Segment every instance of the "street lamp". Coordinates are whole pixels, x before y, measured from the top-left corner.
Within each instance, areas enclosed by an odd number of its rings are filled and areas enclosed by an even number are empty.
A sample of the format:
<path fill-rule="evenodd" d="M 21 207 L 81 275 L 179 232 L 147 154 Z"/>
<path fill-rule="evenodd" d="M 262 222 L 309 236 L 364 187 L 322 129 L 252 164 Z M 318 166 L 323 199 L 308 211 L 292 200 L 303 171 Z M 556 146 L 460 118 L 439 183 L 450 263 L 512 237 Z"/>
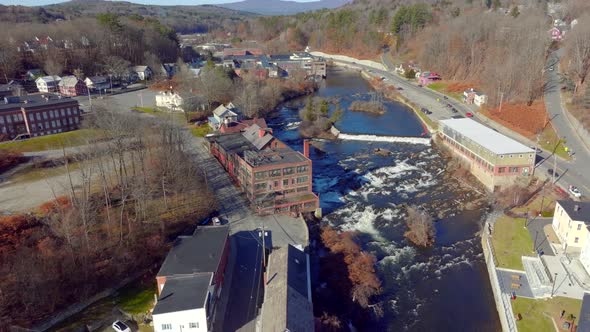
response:
<path fill-rule="evenodd" d="M 554 295 L 555 285 L 558 274 L 556 271 L 553 281 L 551 293 L 551 297 L 555 296 Z"/>

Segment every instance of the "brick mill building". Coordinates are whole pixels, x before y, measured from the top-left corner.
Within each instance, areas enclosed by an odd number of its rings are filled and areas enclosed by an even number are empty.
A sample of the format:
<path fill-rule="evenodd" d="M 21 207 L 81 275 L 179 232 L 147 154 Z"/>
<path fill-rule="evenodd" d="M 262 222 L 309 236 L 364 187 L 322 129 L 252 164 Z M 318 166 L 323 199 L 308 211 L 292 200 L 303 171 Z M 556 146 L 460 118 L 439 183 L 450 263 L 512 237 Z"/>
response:
<path fill-rule="evenodd" d="M 469 163 L 471 173 L 486 187 L 492 191 L 514 184 L 518 178 L 532 174 L 535 163 L 535 151 L 528 147 L 489 128 L 471 119 L 464 118 L 456 119 L 441 120 L 440 138 L 457 155 Z"/>
<path fill-rule="evenodd" d="M 12 139 L 19 135 L 27 134 L 31 137 L 47 135 L 74 130 L 79 128 L 81 120 L 79 105 L 77 101 L 73 99 L 52 94 L 44 94 L 40 95 L 16 96 L 6 97 L 0 100 L 0 133 L 4 138 Z"/>
<path fill-rule="evenodd" d="M 233 180 L 240 186 L 255 209 L 259 214 L 312 212 L 319 207 L 319 198 L 312 191 L 312 163 L 309 157 L 309 142 L 305 141 L 303 154 L 292 149 L 272 135 L 272 130 L 265 128 L 261 128 L 258 124 L 253 124 L 242 132 L 217 135 L 208 137 L 210 153 L 217 158 Z"/>

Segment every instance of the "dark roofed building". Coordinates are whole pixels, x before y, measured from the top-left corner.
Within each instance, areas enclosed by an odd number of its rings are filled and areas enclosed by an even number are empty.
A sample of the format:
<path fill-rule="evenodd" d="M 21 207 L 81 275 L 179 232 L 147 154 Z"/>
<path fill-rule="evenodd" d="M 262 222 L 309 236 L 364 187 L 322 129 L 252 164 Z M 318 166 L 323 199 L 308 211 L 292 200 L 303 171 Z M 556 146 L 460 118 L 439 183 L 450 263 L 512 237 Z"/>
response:
<path fill-rule="evenodd" d="M 318 197 L 312 191 L 312 163 L 309 157 L 309 143 L 305 143 L 303 154 L 292 149 L 272 135 L 272 130 L 254 124 L 239 133 L 215 135 L 207 138 L 211 154 L 217 158 L 229 174 L 240 186 L 258 213 L 262 214 L 277 213 L 296 213 L 312 211 L 319 207 Z"/>
<path fill-rule="evenodd" d="M 52 94 L 42 94 L 38 95 L 16 96 L 3 97 L 0 101 L 0 133 L 6 138 L 12 139 L 20 135 L 27 135 L 30 137 L 40 136 L 73 130 L 79 128 L 81 118 L 79 108 L 78 102 L 73 99 Z"/>
<path fill-rule="evenodd" d="M 161 292 L 156 305 L 153 311 L 154 315 L 194 309 L 205 308 L 206 302 L 209 295 L 208 291 L 212 281 L 213 273 L 206 273 L 199 275 L 169 278 L 166 282 L 166 286 Z"/>
<path fill-rule="evenodd" d="M 156 277 L 159 297 L 153 313 L 154 331 L 178 331 L 183 328 L 200 328 L 209 331 L 210 322 L 223 285 L 225 270 L 229 255 L 229 226 L 207 226 L 197 228 L 193 235 L 179 237 L 169 252 Z"/>
<path fill-rule="evenodd" d="M 310 332 L 314 331 L 314 321 L 308 258 L 307 254 L 292 245 L 273 251 L 269 258 L 266 276 L 265 292 L 260 324 L 262 332 L 287 331 Z"/>

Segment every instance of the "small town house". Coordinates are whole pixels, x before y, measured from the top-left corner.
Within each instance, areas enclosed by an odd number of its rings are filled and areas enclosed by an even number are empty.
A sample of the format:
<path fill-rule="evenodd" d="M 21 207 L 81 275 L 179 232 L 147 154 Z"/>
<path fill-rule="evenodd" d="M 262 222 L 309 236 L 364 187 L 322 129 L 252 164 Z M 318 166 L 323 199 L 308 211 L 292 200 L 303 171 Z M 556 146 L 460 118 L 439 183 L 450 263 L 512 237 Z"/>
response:
<path fill-rule="evenodd" d="M 88 93 L 87 88 L 84 82 L 75 76 L 64 76 L 58 84 L 60 95 L 72 97 L 75 96 L 84 95 Z"/>

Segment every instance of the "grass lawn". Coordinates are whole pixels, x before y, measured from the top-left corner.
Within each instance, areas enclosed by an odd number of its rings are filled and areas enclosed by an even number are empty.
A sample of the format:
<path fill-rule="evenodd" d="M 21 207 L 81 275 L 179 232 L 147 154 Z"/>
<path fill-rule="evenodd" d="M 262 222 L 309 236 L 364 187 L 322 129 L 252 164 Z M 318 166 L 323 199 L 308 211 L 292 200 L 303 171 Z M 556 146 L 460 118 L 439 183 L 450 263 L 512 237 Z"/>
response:
<path fill-rule="evenodd" d="M 41 168 L 37 168 L 33 167 L 25 169 L 16 173 L 9 178 L 11 184 L 32 182 L 52 177 L 57 176 L 63 175 L 67 173 L 65 166 L 54 166 L 56 167 Z M 70 172 L 74 172 L 80 168 L 80 163 L 71 163 L 68 165 Z"/>
<path fill-rule="evenodd" d="M 541 299 L 537 300 L 525 298 L 518 298 L 511 302 L 514 314 L 520 314 L 523 320 L 517 321 L 517 327 L 520 332 L 550 332 L 555 331 L 555 328 L 551 318 L 552 316 L 560 331 L 568 331 L 562 328 L 562 324 L 567 320 L 571 322 L 569 319 L 570 314 L 574 314 L 577 322 L 581 309 L 582 301 L 563 297 L 557 297 L 550 299 Z M 566 311 L 563 319 L 559 318 L 563 309 Z"/>
<path fill-rule="evenodd" d="M 122 289 L 116 297 L 116 304 L 124 311 L 131 314 L 138 314 L 147 312 L 154 306 L 154 295 L 156 292 L 156 287 L 155 282 L 146 283 L 144 282 L 139 282 Z"/>
<path fill-rule="evenodd" d="M 92 129 L 82 129 L 68 132 L 36 137 L 21 141 L 13 141 L 2 143 L 0 143 L 0 149 L 4 149 L 22 152 L 29 152 L 59 149 L 63 147 L 69 147 L 78 146 L 86 144 L 88 140 L 100 138 L 100 134 L 99 131 Z"/>
<path fill-rule="evenodd" d="M 499 217 L 494 226 L 492 241 L 499 267 L 518 270 L 524 270 L 522 263 L 521 256 L 533 256 L 533 242 L 527 229 L 524 228 L 525 218 L 511 218 L 504 215 Z"/>
<path fill-rule="evenodd" d="M 428 85 L 427 87 L 438 92 L 445 94 L 459 101 L 462 101 L 462 94 L 458 92 L 455 92 L 447 91 L 447 87 L 448 85 L 446 83 L 438 82 L 437 83 L 433 83 Z"/>
<path fill-rule="evenodd" d="M 190 129 L 193 136 L 198 137 L 203 137 L 209 133 L 211 132 L 211 128 L 208 123 L 205 123 L 198 126 L 191 126 Z"/>
<path fill-rule="evenodd" d="M 149 107 L 133 107 L 132 110 L 143 113 L 153 114 L 157 113 L 161 113 L 157 109 Z"/>
<path fill-rule="evenodd" d="M 539 138 L 539 144 L 542 149 L 552 152 L 555 152 L 558 156 L 568 160 L 572 159 L 564 148 L 567 147 L 567 143 L 565 140 L 561 140 L 561 144 L 560 144 L 560 139 L 552 126 L 548 125 L 541 134 Z"/>

